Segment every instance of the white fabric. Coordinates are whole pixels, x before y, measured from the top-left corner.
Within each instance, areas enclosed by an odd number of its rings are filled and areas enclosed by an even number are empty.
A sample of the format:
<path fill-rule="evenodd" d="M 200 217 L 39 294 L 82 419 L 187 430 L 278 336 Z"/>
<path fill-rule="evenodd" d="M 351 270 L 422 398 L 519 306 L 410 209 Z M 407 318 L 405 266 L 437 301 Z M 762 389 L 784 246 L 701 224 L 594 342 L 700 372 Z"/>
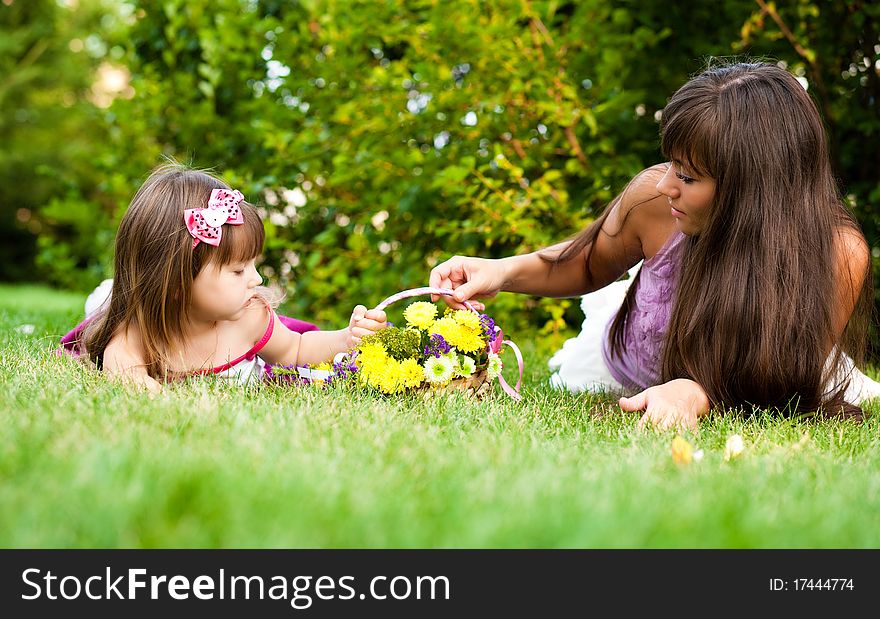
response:
<path fill-rule="evenodd" d="M 641 262 L 629 271 L 629 279 L 615 282 L 595 292 L 582 296 L 581 308 L 585 316 L 580 334 L 564 342 L 563 347 L 552 356 L 548 364 L 553 373 L 549 381 L 553 387 L 574 392 L 587 391 L 605 391 L 627 395 L 625 389 L 611 375 L 602 357 L 601 350 L 606 327 L 621 306 Z M 849 385 L 845 393 L 845 401 L 859 405 L 872 398 L 880 397 L 880 383 L 872 379 L 855 367 L 851 358 L 845 355 L 841 375 L 851 372 Z"/>
<path fill-rule="evenodd" d="M 633 278 L 641 266 L 641 262 L 629 270 L 629 279 L 615 282 L 595 292 L 582 296 L 581 307 L 585 317 L 581 331 L 575 338 L 567 340 L 548 362 L 550 369 L 555 370 L 550 379 L 551 385 L 557 388 L 578 392 L 583 390 L 612 392 L 618 394 L 626 394 L 626 389 L 614 379 L 603 359 L 601 349 L 606 327 L 621 306 Z"/>
<path fill-rule="evenodd" d="M 853 365 L 855 364 L 850 357 L 844 354 L 843 357 L 843 363 L 839 375 L 845 376 L 848 372 L 850 381 L 844 396 L 845 401 L 853 404 L 860 405 L 866 401 L 880 396 L 880 384 L 866 375 Z"/>
<path fill-rule="evenodd" d="M 266 363 L 258 356 L 250 360 L 245 359 L 224 371 L 214 374 L 217 377 L 230 380 L 242 384 L 246 384 L 250 382 L 260 382 L 264 377 Z"/>
<path fill-rule="evenodd" d="M 85 302 L 85 317 L 88 318 L 98 311 L 105 302 L 109 300 L 112 289 L 113 279 L 104 279 L 88 297 Z"/>

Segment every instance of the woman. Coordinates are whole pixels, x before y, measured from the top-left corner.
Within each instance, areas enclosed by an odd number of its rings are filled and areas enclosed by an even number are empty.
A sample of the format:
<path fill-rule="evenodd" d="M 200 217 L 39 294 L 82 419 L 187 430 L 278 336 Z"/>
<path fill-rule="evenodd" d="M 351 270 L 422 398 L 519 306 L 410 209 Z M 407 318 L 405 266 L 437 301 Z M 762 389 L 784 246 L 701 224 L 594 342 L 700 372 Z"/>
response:
<path fill-rule="evenodd" d="M 636 394 L 619 400 L 624 411 L 645 411 L 639 425 L 692 428 L 713 407 L 775 408 L 792 412 L 855 413 L 861 410 L 844 397 L 853 368 L 846 354 L 860 361 L 864 351 L 871 295 L 869 249 L 855 219 L 847 212 L 832 175 L 823 125 L 814 103 L 794 77 L 774 64 L 738 63 L 707 69 L 675 92 L 662 114 L 661 147 L 669 162 L 643 170 L 588 228 L 573 239 L 535 253 L 495 260 L 456 256 L 431 270 L 430 285 L 455 288 L 454 306 L 467 299 L 492 297 L 501 290 L 559 298 L 580 295 L 606 287 L 643 259 L 644 263 L 602 340 L 601 360 L 610 376 L 624 391 Z"/>

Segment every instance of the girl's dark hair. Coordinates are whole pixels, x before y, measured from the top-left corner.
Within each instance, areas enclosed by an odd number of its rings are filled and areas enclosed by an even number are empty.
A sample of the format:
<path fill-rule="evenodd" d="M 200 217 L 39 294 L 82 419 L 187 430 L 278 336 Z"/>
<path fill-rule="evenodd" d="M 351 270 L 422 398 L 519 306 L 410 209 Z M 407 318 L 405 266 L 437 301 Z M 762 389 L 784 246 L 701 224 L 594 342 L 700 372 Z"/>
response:
<path fill-rule="evenodd" d="M 679 282 L 662 357 L 662 381 L 688 377 L 702 386 L 715 406 L 773 408 L 794 414 L 820 412 L 829 415 L 861 413 L 859 408 L 843 402 L 850 375 L 844 352 L 860 365 L 864 356 L 872 293 L 869 260 L 861 289 L 849 279 L 851 271 L 838 265 L 838 253 L 847 233 L 865 242 L 858 224 L 844 206 L 831 170 L 824 126 L 816 107 L 804 88 L 791 74 L 773 63 L 739 63 L 710 67 L 680 88 L 670 99 L 661 117 L 661 140 L 664 156 L 717 183 L 705 228 L 685 241 Z M 589 251 L 619 196 L 598 219 L 557 256 L 544 257 L 558 264 Z M 840 302 L 840 278 L 850 282 L 856 306 L 843 334 L 836 333 L 835 314 Z M 622 353 L 624 328 L 636 293 L 633 285 L 609 332 L 612 354 Z"/>
<path fill-rule="evenodd" d="M 101 310 L 85 329 L 83 343 L 90 359 L 100 367 L 105 349 L 114 335 L 130 326 L 136 326 L 148 373 L 161 381 L 167 372 L 169 355 L 175 345 L 184 339 L 184 326 L 188 323 L 193 280 L 209 264 L 223 265 L 250 260 L 261 254 L 264 240 L 263 224 L 256 209 L 246 201 L 239 204 L 245 222 L 241 225 L 223 225 L 221 244 L 215 247 L 201 242 L 193 249 L 193 240 L 184 223 L 184 210 L 206 207 L 212 190 L 218 188 L 229 189 L 228 185 L 206 172 L 171 163 L 156 168 L 137 192 L 123 217 L 116 237 L 113 286 L 109 305 Z"/>

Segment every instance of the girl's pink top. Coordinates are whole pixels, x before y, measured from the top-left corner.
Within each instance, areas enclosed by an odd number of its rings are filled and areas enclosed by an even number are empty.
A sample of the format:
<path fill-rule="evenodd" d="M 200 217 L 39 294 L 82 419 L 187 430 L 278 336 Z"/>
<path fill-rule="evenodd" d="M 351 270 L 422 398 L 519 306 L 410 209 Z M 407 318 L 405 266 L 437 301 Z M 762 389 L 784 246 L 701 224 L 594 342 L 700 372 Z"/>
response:
<path fill-rule="evenodd" d="M 622 355 L 618 356 L 611 353 L 608 335 L 613 318 L 606 326 L 602 343 L 603 358 L 612 376 L 629 391 L 640 391 L 660 383 L 662 355 L 672 307 L 676 294 L 685 235 L 679 231 L 671 237 L 658 253 L 643 263 L 636 286 L 634 305 L 626 321 L 623 336 L 624 345 Z"/>
<path fill-rule="evenodd" d="M 260 340 L 245 353 L 232 361 L 216 367 L 193 372 L 186 375 L 222 374 L 226 377 L 244 381 L 251 377 L 260 378 L 272 367 L 266 364 L 259 358 L 258 353 L 270 339 L 274 329 L 274 320 L 270 320 L 266 331 Z M 90 317 L 79 324 L 62 338 L 57 353 L 80 357 L 84 352 L 80 339 L 85 327 L 91 319 Z M 278 321 L 292 331 L 299 333 L 318 330 L 317 325 L 286 316 L 277 315 Z M 275 314 L 267 307 L 271 317 Z"/>
<path fill-rule="evenodd" d="M 235 359 L 219 366 L 213 368 L 193 371 L 188 373 L 190 375 L 196 375 L 219 374 L 225 372 L 235 371 L 238 366 L 248 366 L 253 367 L 253 362 L 257 361 L 257 354 L 268 342 L 274 330 L 274 313 L 271 308 L 267 307 L 270 319 L 267 329 L 262 338 L 251 347 L 247 352 Z"/>

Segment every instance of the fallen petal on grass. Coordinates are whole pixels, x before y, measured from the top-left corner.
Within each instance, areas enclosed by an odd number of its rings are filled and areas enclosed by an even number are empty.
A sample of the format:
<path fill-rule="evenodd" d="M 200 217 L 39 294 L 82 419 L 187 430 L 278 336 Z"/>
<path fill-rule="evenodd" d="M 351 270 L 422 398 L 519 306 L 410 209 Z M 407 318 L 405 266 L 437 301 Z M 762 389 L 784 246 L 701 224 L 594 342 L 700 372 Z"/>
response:
<path fill-rule="evenodd" d="M 723 456 L 725 461 L 729 461 L 737 458 L 744 452 L 744 443 L 742 438 L 739 434 L 734 434 L 727 439 L 724 450 Z"/>
<path fill-rule="evenodd" d="M 677 436 L 673 439 L 671 449 L 673 461 L 677 464 L 689 464 L 692 462 L 694 455 L 693 447 L 684 439 L 680 436 Z"/>

